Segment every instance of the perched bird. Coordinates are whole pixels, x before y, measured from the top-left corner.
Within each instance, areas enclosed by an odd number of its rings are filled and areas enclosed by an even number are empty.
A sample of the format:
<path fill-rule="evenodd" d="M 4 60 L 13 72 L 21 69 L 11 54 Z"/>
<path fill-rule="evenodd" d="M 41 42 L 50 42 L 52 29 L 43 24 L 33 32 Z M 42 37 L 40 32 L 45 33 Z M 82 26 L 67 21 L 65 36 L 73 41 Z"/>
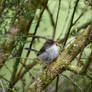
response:
<path fill-rule="evenodd" d="M 40 60 L 46 63 L 48 63 L 52 61 L 57 58 L 57 57 L 59 53 L 59 48 L 56 46 L 57 42 L 52 40 L 47 40 L 44 44 L 40 50 L 41 51 L 33 50 L 35 49 L 25 48 L 27 50 L 31 50 L 37 52 L 37 55 Z"/>

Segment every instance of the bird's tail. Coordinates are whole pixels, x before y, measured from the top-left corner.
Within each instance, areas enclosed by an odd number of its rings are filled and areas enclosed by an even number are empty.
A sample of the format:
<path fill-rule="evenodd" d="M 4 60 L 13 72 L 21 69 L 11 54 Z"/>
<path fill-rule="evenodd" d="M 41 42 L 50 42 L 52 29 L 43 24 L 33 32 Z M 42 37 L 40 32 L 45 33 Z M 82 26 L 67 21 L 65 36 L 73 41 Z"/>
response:
<path fill-rule="evenodd" d="M 36 52 L 38 52 L 38 50 L 33 49 L 29 48 L 25 48 L 25 50 Z"/>

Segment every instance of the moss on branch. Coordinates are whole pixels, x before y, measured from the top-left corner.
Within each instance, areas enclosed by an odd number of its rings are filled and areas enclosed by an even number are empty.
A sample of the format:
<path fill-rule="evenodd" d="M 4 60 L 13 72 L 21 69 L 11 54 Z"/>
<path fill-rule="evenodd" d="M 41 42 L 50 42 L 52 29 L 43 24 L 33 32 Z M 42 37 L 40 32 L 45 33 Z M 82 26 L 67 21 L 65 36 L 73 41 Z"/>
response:
<path fill-rule="evenodd" d="M 67 66 L 66 65 L 70 64 L 70 63 L 78 54 L 82 48 L 84 44 L 85 38 L 87 41 L 88 42 L 84 45 L 87 46 L 90 42 L 91 40 L 92 42 L 92 24 L 90 25 L 89 25 L 87 29 L 76 38 L 75 41 L 70 44 L 70 46 L 69 46 L 62 52 L 61 53 L 58 57 L 56 61 L 51 63 L 41 74 L 37 79 L 37 80 L 34 81 L 30 86 L 27 92 L 42 92 L 43 89 L 52 82 L 53 79 L 59 74 L 63 72 L 63 68 Z"/>

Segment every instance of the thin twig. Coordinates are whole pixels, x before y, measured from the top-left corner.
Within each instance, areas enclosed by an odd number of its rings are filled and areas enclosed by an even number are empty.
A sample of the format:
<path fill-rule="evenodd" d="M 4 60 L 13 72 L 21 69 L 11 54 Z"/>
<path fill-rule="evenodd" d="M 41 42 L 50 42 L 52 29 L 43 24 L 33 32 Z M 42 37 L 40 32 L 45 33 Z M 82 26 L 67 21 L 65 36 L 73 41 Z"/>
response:
<path fill-rule="evenodd" d="M 25 92 L 26 81 L 25 78 L 23 78 L 21 79 L 22 83 L 22 92 Z"/>
<path fill-rule="evenodd" d="M 89 21 L 81 25 L 75 29 L 74 28 L 71 32 L 71 35 L 73 31 L 74 32 L 77 28 L 77 32 L 78 32 L 82 29 L 84 29 L 89 25 L 92 23 L 92 20 Z"/>
<path fill-rule="evenodd" d="M 50 17 L 51 22 L 53 29 L 55 31 L 54 29 L 55 28 L 55 24 L 53 16 L 48 6 L 46 8 Z M 53 41 L 54 39 L 55 32 L 54 31 L 54 36 L 53 34 L 52 36 Z"/>
<path fill-rule="evenodd" d="M 82 29 L 88 28 L 86 27 L 92 23 L 92 20 L 89 21 L 81 25 L 75 29 L 72 30 L 70 34 L 71 35 L 77 28 L 77 32 L 78 32 Z M 57 42 L 59 43 L 63 43 L 64 42 L 66 37 L 62 38 L 62 39 Z"/>
<path fill-rule="evenodd" d="M 66 43 L 69 36 L 70 30 L 71 30 L 74 17 L 77 6 L 79 2 L 79 0 L 76 0 L 73 12 L 71 18 L 69 28 L 65 37 L 64 45 L 63 45 L 64 47 Z"/>
<path fill-rule="evenodd" d="M 72 22 L 72 26 L 75 25 L 84 14 L 86 11 L 88 7 L 88 3 L 84 8 L 82 12 L 79 16 L 74 22 L 73 24 Z"/>
<path fill-rule="evenodd" d="M 79 65 L 81 59 L 82 53 L 83 55 L 84 47 L 80 52 L 79 56 L 77 60 L 78 60 L 77 65 Z"/>
<path fill-rule="evenodd" d="M 53 41 L 55 39 L 56 31 L 58 20 L 60 10 L 61 0 L 59 0 L 58 10 L 56 18 L 56 22 L 54 27 L 53 36 Z"/>
<path fill-rule="evenodd" d="M 46 4 L 43 8 L 43 9 L 40 14 L 37 24 L 34 31 L 33 35 L 36 35 L 38 28 L 39 27 L 42 16 L 47 4 L 46 2 Z M 29 48 L 32 48 L 33 43 L 35 39 L 35 37 L 33 37 L 30 45 Z M 17 78 L 19 76 L 23 68 L 23 65 L 19 70 L 19 71 L 17 75 Z M 26 57 L 28 57 L 30 53 L 30 51 L 28 51 Z M 26 58 L 24 61 L 24 65 L 27 61 L 27 60 Z M 48 2 L 48 1 L 47 0 L 47 2 Z"/>
<path fill-rule="evenodd" d="M 59 80 L 59 74 L 56 79 L 56 87 L 55 92 L 58 92 L 58 88 Z"/>
<path fill-rule="evenodd" d="M 1 0 L 3 1 L 0 1 L 1 2 L 0 13 L 0 17 L 1 17 L 4 10 L 6 6 L 6 0 Z"/>
<path fill-rule="evenodd" d="M 60 39 L 62 35 L 62 33 L 64 31 L 64 27 L 65 28 L 67 23 L 66 22 L 69 18 L 70 11 L 71 9 L 70 10 L 71 4 L 71 0 L 69 0 L 68 3 L 69 5 L 67 9 L 68 9 L 67 15 L 64 22 L 63 23 L 64 25 L 63 30 L 62 28 L 63 31 L 61 31 L 61 32 L 58 38 L 57 39 L 57 40 L 61 40 Z M 64 41 L 63 40 L 63 42 L 64 42 Z"/>
<path fill-rule="evenodd" d="M 2 82 L 0 79 L 0 82 L 3 92 L 6 92 Z"/>
<path fill-rule="evenodd" d="M 85 64 L 82 69 L 81 73 L 85 73 L 92 62 L 92 50 Z"/>
<path fill-rule="evenodd" d="M 38 63 L 35 61 L 31 63 L 27 65 L 26 64 L 26 69 L 21 73 L 20 74 L 17 78 L 16 76 L 16 78 L 13 82 L 13 86 L 22 78 L 23 78 L 24 75 Z"/>
<path fill-rule="evenodd" d="M 3 75 L 0 75 L 0 79 L 2 79 L 8 82 L 9 84 L 10 82 L 10 81 L 6 79 Z"/>
<path fill-rule="evenodd" d="M 85 38 L 83 47 L 80 52 L 80 55 L 79 56 L 77 66 L 80 62 L 80 60 L 85 47 L 86 43 L 87 44 L 86 40 L 87 42 L 87 38 Z"/>
<path fill-rule="evenodd" d="M 47 40 L 51 40 L 49 38 L 42 36 L 34 35 L 28 34 L 27 37 L 29 37 L 40 38 Z"/>
<path fill-rule="evenodd" d="M 61 0 L 59 0 L 58 10 L 56 18 L 56 23 L 54 29 L 53 35 L 53 39 L 55 39 L 56 31 L 57 24 L 59 15 L 60 10 Z M 59 80 L 59 74 L 56 79 L 56 88 L 55 92 L 58 92 L 58 88 Z"/>
<path fill-rule="evenodd" d="M 61 74 L 61 75 L 72 82 L 72 84 L 73 84 L 78 88 L 79 88 L 81 92 L 84 92 L 84 90 L 73 80 L 69 77 L 64 74 Z"/>

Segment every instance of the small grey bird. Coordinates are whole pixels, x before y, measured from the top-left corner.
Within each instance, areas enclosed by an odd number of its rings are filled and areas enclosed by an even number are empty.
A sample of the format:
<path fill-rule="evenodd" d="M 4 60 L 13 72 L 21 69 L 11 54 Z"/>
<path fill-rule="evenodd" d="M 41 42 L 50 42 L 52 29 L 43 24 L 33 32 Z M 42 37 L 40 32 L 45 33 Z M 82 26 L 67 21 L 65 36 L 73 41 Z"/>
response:
<path fill-rule="evenodd" d="M 57 58 L 57 57 L 59 54 L 59 48 L 56 46 L 57 42 L 52 40 L 47 40 L 44 44 L 40 50 L 40 51 L 35 50 L 28 48 L 24 48 L 27 50 L 31 50 L 37 52 L 37 55 L 40 60 L 46 63 L 48 63 L 52 61 Z"/>

